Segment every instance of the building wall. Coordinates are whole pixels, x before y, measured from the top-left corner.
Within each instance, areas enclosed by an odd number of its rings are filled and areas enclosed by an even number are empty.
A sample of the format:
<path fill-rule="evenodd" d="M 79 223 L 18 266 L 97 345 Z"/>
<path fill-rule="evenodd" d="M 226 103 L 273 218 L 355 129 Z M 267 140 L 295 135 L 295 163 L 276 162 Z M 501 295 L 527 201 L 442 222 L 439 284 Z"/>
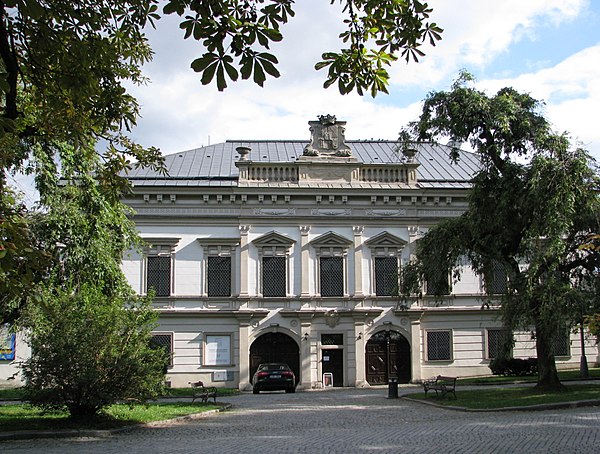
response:
<path fill-rule="evenodd" d="M 198 380 L 218 386 L 237 386 L 247 390 L 250 386 L 249 352 L 253 342 L 265 333 L 277 332 L 287 334 L 298 346 L 301 368 L 301 388 L 322 387 L 323 357 L 322 335 L 334 333 L 343 335 L 343 345 L 336 347 L 343 350 L 343 386 L 369 386 L 366 380 L 365 347 L 372 335 L 385 330 L 399 332 L 411 345 L 411 376 L 413 382 L 439 374 L 462 376 L 489 375 L 489 361 L 486 357 L 486 329 L 502 327 L 498 310 L 485 308 L 480 278 L 467 265 L 463 266 L 460 282 L 453 285 L 453 294 L 439 301 L 426 297 L 413 301 L 408 310 L 399 309 L 397 297 L 376 297 L 374 291 L 371 250 L 364 244 L 370 239 L 386 231 L 407 242 L 401 253 L 401 262 L 406 264 L 414 250 L 415 235 L 409 235 L 409 227 L 392 224 L 365 227 L 358 246 L 363 258 L 355 259 L 356 248 L 352 245 L 347 251 L 347 296 L 336 298 L 317 297 L 316 268 L 317 256 L 312 248 L 308 255 L 309 297 L 302 297 L 302 245 L 332 230 L 350 240 L 354 239 L 353 225 L 316 225 L 311 228 L 307 238 L 303 241 L 300 226 L 282 223 L 275 226 L 270 221 L 268 225 L 252 225 L 247 229 L 246 254 L 240 253 L 241 246 L 236 247 L 233 260 L 234 284 L 233 297 L 209 298 L 205 296 L 204 250 L 200 243 L 207 238 L 240 238 L 240 226 L 227 225 L 218 227 L 192 224 L 162 226 L 139 224 L 142 236 L 148 238 L 180 238 L 173 252 L 172 296 L 155 299 L 155 305 L 161 313 L 158 332 L 173 333 L 173 363 L 168 375 L 171 385 L 179 387 Z M 259 253 L 252 241 L 274 231 L 294 241 L 289 251 L 291 296 L 283 298 L 259 298 Z M 431 361 L 427 359 L 426 334 L 429 330 L 450 330 L 452 334 L 452 358 L 447 361 Z M 229 336 L 231 361 L 222 365 L 206 365 L 207 336 Z M 144 292 L 144 256 L 133 253 L 123 261 L 123 268 L 129 280 L 140 293 Z M 571 335 L 570 356 L 556 358 L 559 368 L 578 368 L 580 348 L 578 335 Z M 529 333 L 520 333 L 513 351 L 515 357 L 535 357 L 535 345 Z M 586 347 L 587 358 L 594 363 L 597 359 L 598 351 L 591 341 Z M 360 281 L 364 295 L 355 297 L 356 285 L 355 275 Z M 244 279 L 247 283 L 247 296 L 240 297 L 241 283 Z M 359 262 L 363 272 L 356 276 L 355 267 Z M 247 276 L 242 278 L 241 269 L 246 269 Z M 245 255 L 247 262 L 245 268 L 241 262 Z"/>

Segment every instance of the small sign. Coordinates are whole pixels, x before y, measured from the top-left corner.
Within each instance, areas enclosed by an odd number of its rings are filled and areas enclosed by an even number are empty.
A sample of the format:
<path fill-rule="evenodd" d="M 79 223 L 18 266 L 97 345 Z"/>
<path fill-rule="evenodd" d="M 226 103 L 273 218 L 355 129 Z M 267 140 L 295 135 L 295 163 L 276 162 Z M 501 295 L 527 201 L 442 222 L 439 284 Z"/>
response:
<path fill-rule="evenodd" d="M 217 371 L 213 372 L 213 382 L 222 381 L 233 381 L 234 379 L 234 372 L 232 371 Z"/>
<path fill-rule="evenodd" d="M 231 362 L 231 339 L 229 335 L 206 335 L 205 342 L 205 365 L 229 365 Z"/>
<path fill-rule="evenodd" d="M 14 333 L 10 333 L 8 324 L 0 325 L 0 360 L 15 360 L 15 352 L 16 336 Z"/>
<path fill-rule="evenodd" d="M 323 386 L 326 387 L 333 387 L 333 373 L 328 373 L 330 372 L 326 373 L 323 373 Z"/>
<path fill-rule="evenodd" d="M 323 359 L 324 362 L 328 362 L 330 359 L 330 357 L 328 356 L 324 356 Z"/>

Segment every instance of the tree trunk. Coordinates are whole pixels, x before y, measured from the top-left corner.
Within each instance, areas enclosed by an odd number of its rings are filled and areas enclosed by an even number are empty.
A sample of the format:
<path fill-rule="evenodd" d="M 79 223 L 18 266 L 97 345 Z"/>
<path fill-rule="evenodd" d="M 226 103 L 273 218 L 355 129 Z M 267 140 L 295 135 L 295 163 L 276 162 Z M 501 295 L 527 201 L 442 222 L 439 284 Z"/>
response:
<path fill-rule="evenodd" d="M 536 347 L 538 363 L 538 381 L 535 388 L 544 391 L 565 391 L 566 389 L 559 379 L 556 367 L 555 358 L 552 349 L 552 342 L 553 334 L 551 329 L 539 321 L 536 325 Z"/>

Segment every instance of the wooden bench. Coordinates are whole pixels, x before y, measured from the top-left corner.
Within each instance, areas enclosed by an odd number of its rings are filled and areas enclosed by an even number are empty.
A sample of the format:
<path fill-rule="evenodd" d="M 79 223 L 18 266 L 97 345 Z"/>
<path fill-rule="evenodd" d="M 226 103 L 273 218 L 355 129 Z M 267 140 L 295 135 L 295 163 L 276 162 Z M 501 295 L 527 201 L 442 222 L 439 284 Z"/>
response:
<path fill-rule="evenodd" d="M 451 377 L 438 375 L 437 377 L 428 380 L 424 380 L 422 383 L 426 397 L 429 390 L 433 390 L 436 392 L 436 396 L 438 396 L 438 392 L 441 393 L 441 397 L 444 397 L 447 393 L 452 393 L 456 399 L 455 389 L 457 377 Z"/>
<path fill-rule="evenodd" d="M 217 391 L 216 387 L 205 387 L 202 381 L 196 382 L 189 382 L 192 389 L 192 404 L 196 399 L 200 399 L 202 403 L 207 403 L 209 398 L 213 398 L 214 403 L 216 403 Z"/>

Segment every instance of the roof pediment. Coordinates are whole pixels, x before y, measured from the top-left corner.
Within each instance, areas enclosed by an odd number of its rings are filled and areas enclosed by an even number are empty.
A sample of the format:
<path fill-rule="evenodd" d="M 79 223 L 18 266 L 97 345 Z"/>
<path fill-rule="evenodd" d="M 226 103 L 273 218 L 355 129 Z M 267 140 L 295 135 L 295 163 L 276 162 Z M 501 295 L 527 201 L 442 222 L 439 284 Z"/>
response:
<path fill-rule="evenodd" d="M 330 231 L 312 240 L 310 243 L 313 247 L 347 247 L 354 243 L 345 237 L 334 232 Z"/>

